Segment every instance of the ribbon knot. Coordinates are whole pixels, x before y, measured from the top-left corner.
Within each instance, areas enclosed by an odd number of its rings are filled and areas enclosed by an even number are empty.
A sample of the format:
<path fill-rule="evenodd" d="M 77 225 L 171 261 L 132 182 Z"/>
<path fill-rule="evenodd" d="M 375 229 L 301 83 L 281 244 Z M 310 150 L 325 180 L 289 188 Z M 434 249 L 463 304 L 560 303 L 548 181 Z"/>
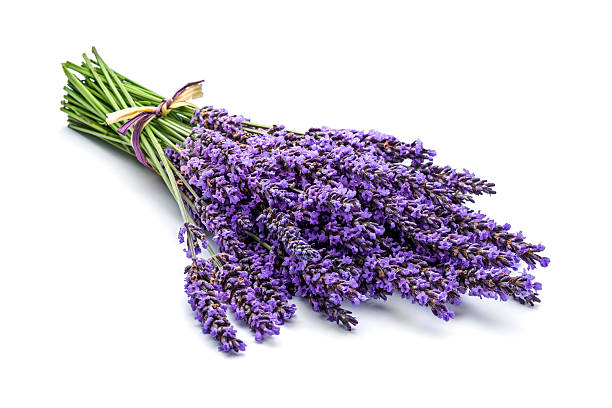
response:
<path fill-rule="evenodd" d="M 189 83 L 177 91 L 172 98 L 166 98 L 157 106 L 132 107 L 119 110 L 115 112 L 107 114 L 106 123 L 109 125 L 120 121 L 127 120 L 117 131 L 122 135 L 126 135 L 129 129 L 133 127 L 131 142 L 136 158 L 144 165 L 150 168 L 145 156 L 140 146 L 140 135 L 144 127 L 154 118 L 159 117 L 166 116 L 172 109 L 184 106 L 191 106 L 197 110 L 198 106 L 188 101 L 202 97 L 201 81 L 197 81 Z"/>
<path fill-rule="evenodd" d="M 169 112 L 171 110 L 170 105 L 172 105 L 173 101 L 173 99 L 167 98 L 162 101 L 157 107 L 155 113 L 156 117 L 159 117 L 166 116 Z"/>

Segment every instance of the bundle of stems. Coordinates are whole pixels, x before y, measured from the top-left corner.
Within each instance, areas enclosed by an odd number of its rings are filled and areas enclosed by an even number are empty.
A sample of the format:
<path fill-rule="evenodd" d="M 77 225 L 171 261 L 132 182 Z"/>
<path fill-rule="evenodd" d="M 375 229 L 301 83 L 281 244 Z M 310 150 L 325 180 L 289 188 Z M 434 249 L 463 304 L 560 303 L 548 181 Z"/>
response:
<path fill-rule="evenodd" d="M 135 156 L 129 137 L 116 132 L 121 124 L 106 124 L 107 114 L 129 107 L 158 105 L 164 98 L 112 69 L 103 60 L 94 46 L 92 52 L 95 58 L 91 59 L 83 52 L 83 62 L 79 65 L 72 62 L 66 62 L 61 65 L 69 82 L 64 88 L 66 92 L 60 109 L 68 115 L 68 127 L 101 139 L 117 148 Z M 152 122 L 144 130 L 141 140 L 141 146 L 147 162 L 157 174 L 161 176 L 177 203 L 186 223 L 191 219 L 185 206 L 190 204 L 181 194 L 177 182 L 182 179 L 180 172 L 171 164 L 164 153 L 164 148 L 178 149 L 177 144 L 183 143 L 191 131 L 190 120 L 194 108 L 182 107 L 173 110 L 167 115 Z"/>
<path fill-rule="evenodd" d="M 66 92 L 60 110 L 67 114 L 68 128 L 94 136 L 135 157 L 130 137 L 116 132 L 121 124 L 107 124 L 106 119 L 108 114 L 127 108 L 137 106 L 155 106 L 161 103 L 165 98 L 112 69 L 102 58 L 96 48 L 92 47 L 93 59 L 85 53 L 82 54 L 83 60 L 80 65 L 69 61 L 61 64 L 69 83 L 63 88 Z M 180 147 L 192 133 L 191 119 L 195 108 L 184 106 L 171 110 L 168 114 L 149 123 L 144 129 L 140 143 L 147 162 L 151 167 L 163 180 L 177 203 L 184 221 L 189 224 L 194 222 L 187 209 L 195 204 L 180 190 L 179 185 L 185 186 L 194 197 L 198 196 L 164 152 L 167 147 L 180 152 Z M 242 128 L 250 132 L 258 133 L 260 129 L 269 129 L 269 126 L 244 121 Z"/>

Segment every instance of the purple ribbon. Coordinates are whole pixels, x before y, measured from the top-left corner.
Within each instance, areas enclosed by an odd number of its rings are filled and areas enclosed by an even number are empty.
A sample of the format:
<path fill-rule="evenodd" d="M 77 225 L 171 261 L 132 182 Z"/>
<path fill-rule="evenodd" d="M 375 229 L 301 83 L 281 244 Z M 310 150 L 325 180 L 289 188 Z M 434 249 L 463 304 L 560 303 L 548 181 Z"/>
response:
<path fill-rule="evenodd" d="M 118 133 L 119 133 L 125 136 L 130 128 L 133 128 L 131 143 L 137 159 L 140 162 L 147 167 L 151 168 L 146 161 L 145 156 L 140 146 L 140 135 L 144 127 L 150 119 L 162 116 L 162 111 L 164 104 L 168 109 L 180 95 L 190 86 L 203 82 L 203 80 L 200 81 L 190 82 L 176 92 L 172 98 L 164 99 L 157 107 L 154 111 L 142 112 L 126 122 L 118 129 Z"/>

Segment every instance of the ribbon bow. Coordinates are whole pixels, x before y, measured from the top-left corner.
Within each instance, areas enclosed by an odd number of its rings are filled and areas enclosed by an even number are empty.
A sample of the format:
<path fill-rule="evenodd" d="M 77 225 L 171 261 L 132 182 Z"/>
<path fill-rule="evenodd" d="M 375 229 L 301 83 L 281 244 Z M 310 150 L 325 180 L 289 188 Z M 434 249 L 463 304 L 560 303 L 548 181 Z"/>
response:
<path fill-rule="evenodd" d="M 203 96 L 201 84 L 204 81 L 195 81 L 187 84 L 176 92 L 172 98 L 164 99 L 157 107 L 153 106 L 133 107 L 123 109 L 107 114 L 106 123 L 110 125 L 117 122 L 127 120 L 118 130 L 119 134 L 126 135 L 129 129 L 133 127 L 131 141 L 136 157 L 141 163 L 150 168 L 140 146 L 140 135 L 144 127 L 153 119 L 159 117 L 166 116 L 172 109 L 184 106 L 190 106 L 197 109 L 198 107 L 188 100 L 199 98 Z"/>

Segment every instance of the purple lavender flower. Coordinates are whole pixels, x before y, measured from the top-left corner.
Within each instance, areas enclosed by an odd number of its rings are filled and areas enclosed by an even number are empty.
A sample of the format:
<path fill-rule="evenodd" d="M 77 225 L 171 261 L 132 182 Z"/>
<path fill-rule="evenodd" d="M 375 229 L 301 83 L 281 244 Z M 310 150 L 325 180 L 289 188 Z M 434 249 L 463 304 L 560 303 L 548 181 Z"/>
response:
<path fill-rule="evenodd" d="M 187 185 L 180 188 L 195 202 L 192 212 L 197 228 L 211 230 L 221 252 L 218 289 L 236 317 L 245 320 L 258 339 L 278 333 L 278 326 L 293 315 L 295 307 L 287 302 L 292 295 L 307 298 L 313 308 L 347 329 L 358 323 L 349 311 L 340 307 L 344 302 L 359 303 L 369 297 L 384 299 L 396 293 L 416 304 L 430 308 L 433 314 L 446 321 L 455 316 L 450 307 L 460 304 L 462 294 L 506 300 L 512 298 L 529 305 L 539 301 L 537 292 L 541 287 L 530 274 L 513 272 L 523 264 L 530 268 L 548 265 L 549 259 L 538 255 L 545 247 L 526 243 L 522 233 L 511 233 L 508 225 L 500 225 L 464 205 L 480 194 L 494 194 L 493 184 L 468 172 L 433 165 L 435 151 L 424 148 L 420 141 L 406 144 L 379 132 L 342 129 L 313 128 L 304 134 L 289 131 L 280 125 L 266 128 L 251 124 L 246 118 L 209 107 L 196 112 L 192 119 L 193 131 L 177 153 L 169 150 L 169 156 L 193 189 L 189 196 Z"/>
<path fill-rule="evenodd" d="M 202 329 L 205 334 L 209 334 L 220 343 L 219 350 L 224 352 L 233 351 L 237 352 L 245 350 L 245 344 L 240 340 L 236 338 L 236 332 L 228 319 L 226 314 L 227 306 L 222 303 L 219 298 L 220 296 L 218 289 L 215 285 L 214 268 L 209 260 L 200 262 L 195 262 L 185 268 L 186 278 L 185 291 L 189 297 L 189 303 L 196 314 L 196 318 L 202 325 Z"/>

